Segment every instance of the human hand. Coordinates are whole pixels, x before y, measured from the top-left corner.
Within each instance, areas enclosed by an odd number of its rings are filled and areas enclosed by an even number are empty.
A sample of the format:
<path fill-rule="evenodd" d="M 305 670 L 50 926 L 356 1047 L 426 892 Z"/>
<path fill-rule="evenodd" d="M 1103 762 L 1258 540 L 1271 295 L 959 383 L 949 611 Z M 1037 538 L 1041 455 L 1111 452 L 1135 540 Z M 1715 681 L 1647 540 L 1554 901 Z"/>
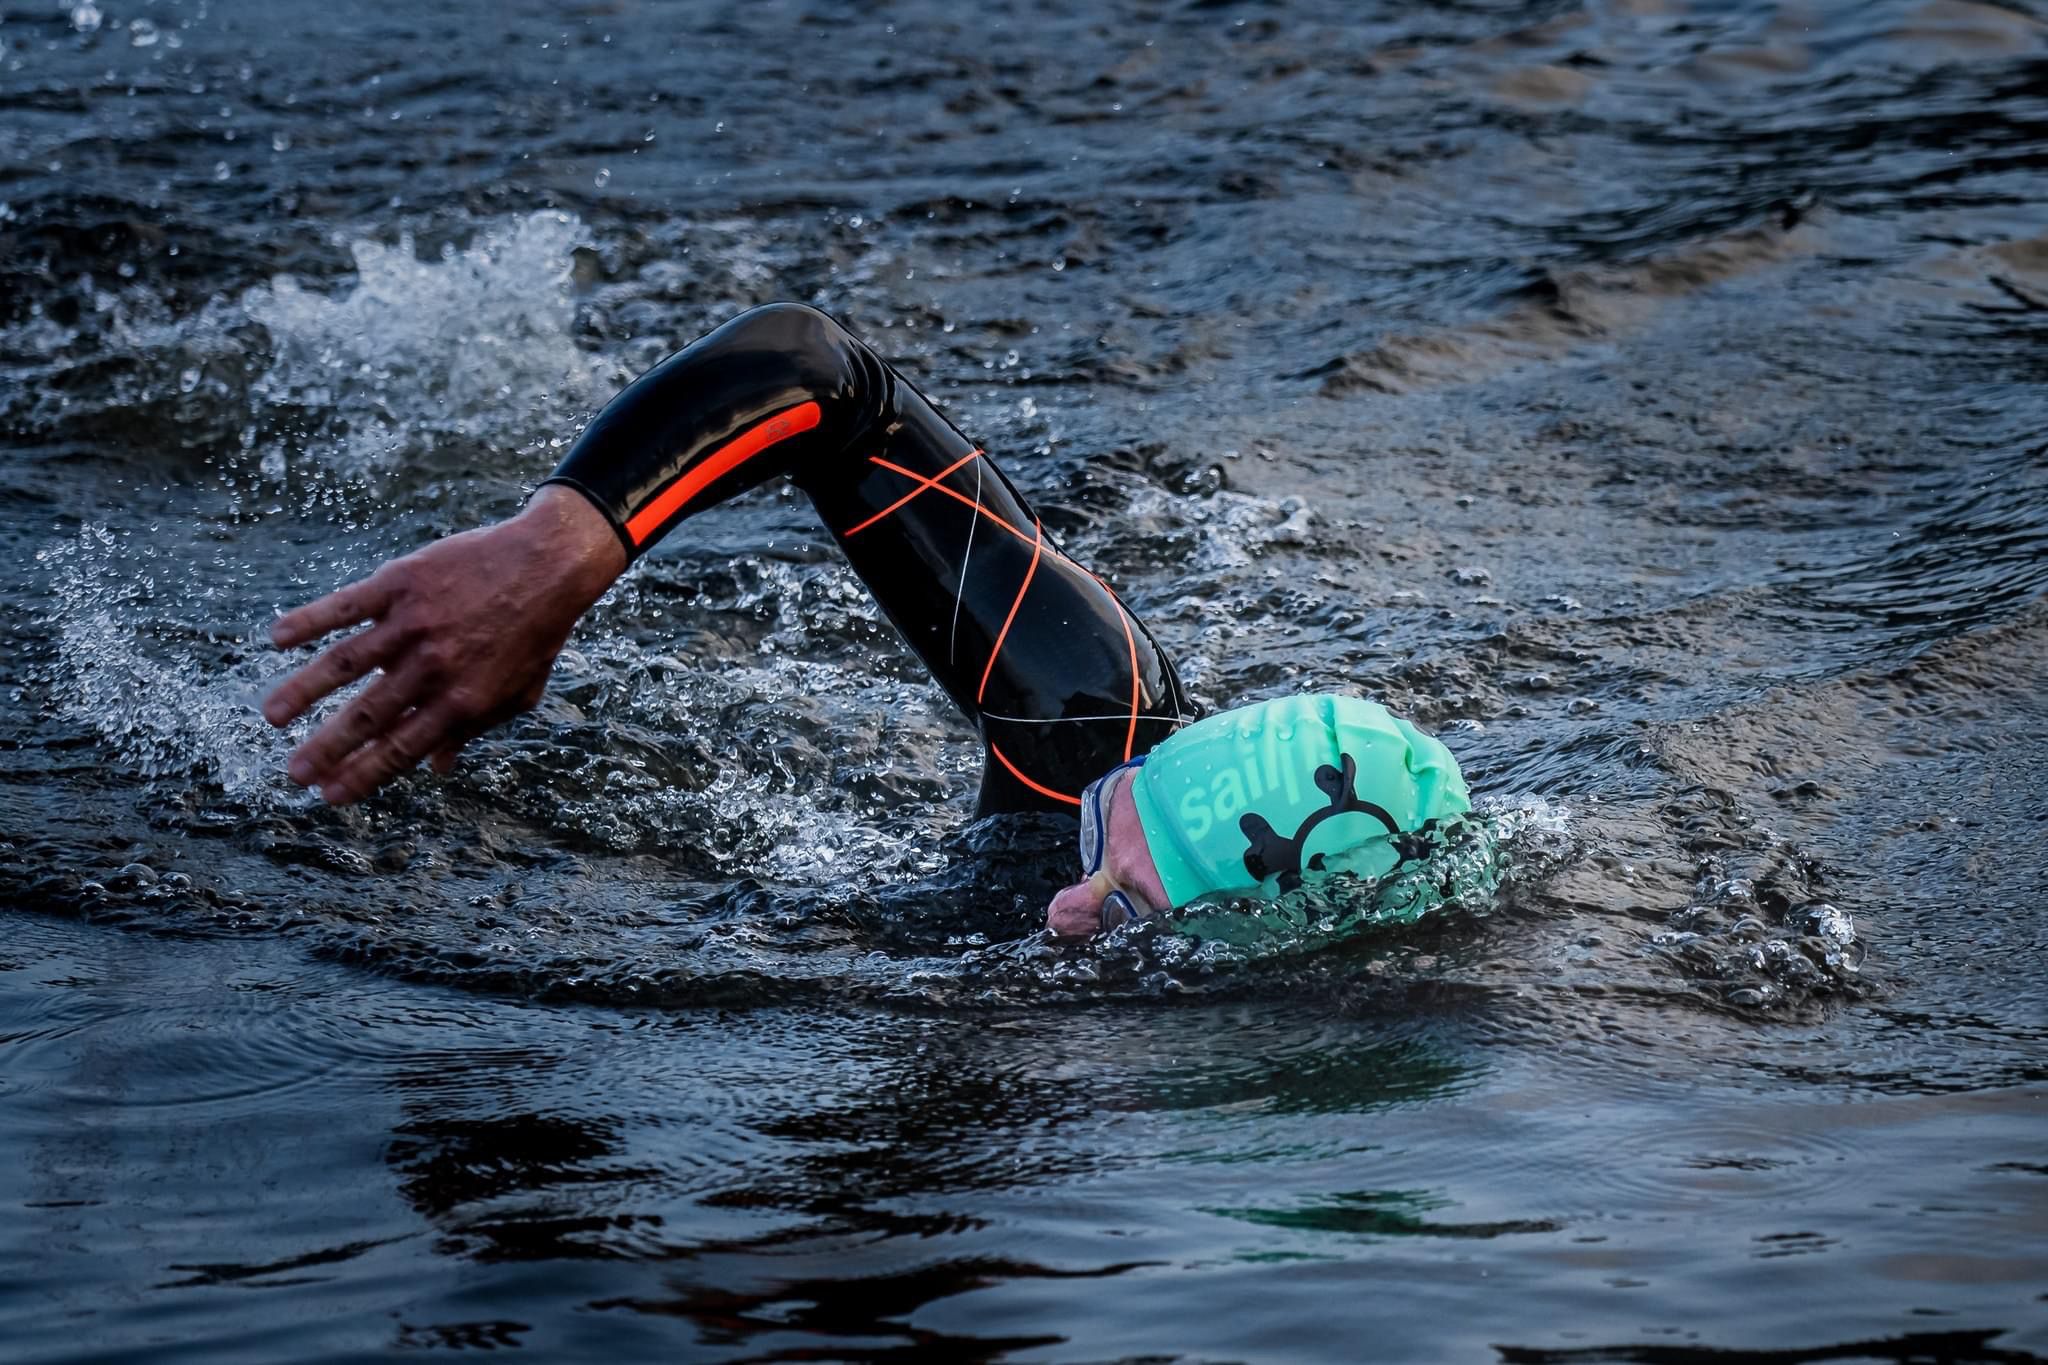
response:
<path fill-rule="evenodd" d="M 626 552 L 603 515 L 579 493 L 558 484 L 543 487 L 518 516 L 492 527 L 457 534 L 385 564 L 371 575 L 277 618 L 270 635 L 279 648 L 293 648 L 366 621 L 372 627 L 333 643 L 282 681 L 263 702 L 263 716 L 283 728 L 323 697 L 377 669 L 379 676 L 296 748 L 287 765 L 288 777 L 336 806 L 355 802 L 429 757 L 444 774 L 468 740 L 538 703 L 554 661 L 578 618 L 626 568 Z"/>

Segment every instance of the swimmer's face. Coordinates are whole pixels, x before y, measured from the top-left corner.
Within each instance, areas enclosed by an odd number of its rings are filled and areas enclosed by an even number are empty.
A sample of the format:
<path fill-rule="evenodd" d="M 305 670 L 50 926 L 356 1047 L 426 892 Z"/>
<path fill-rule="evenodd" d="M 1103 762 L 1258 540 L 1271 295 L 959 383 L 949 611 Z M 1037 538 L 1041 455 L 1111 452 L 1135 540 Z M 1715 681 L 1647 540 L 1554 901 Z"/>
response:
<path fill-rule="evenodd" d="M 1142 916 L 1160 912 L 1169 903 L 1149 852 L 1130 792 L 1131 768 L 1114 773 L 1105 783 L 1104 816 L 1106 839 L 1102 864 L 1094 875 L 1061 890 L 1048 905 L 1047 929 L 1057 936 L 1079 938 L 1101 931 L 1104 900 L 1120 889 Z"/>

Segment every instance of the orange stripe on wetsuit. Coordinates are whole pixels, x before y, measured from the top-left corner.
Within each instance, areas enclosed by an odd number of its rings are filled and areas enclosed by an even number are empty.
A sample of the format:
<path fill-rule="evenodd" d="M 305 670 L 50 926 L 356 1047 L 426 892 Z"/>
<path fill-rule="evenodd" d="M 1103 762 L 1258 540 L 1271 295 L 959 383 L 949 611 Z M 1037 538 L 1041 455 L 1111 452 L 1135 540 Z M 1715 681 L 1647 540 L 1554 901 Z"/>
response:
<path fill-rule="evenodd" d="M 667 488 L 627 520 L 626 528 L 635 545 L 643 545 L 654 532 L 712 483 L 771 446 L 819 425 L 823 412 L 816 401 L 806 401 L 758 423 L 712 452 L 704 460 L 681 473 Z"/>
<path fill-rule="evenodd" d="M 935 490 L 976 511 L 1025 543 L 1033 543 L 1034 538 L 982 505 L 979 501 L 943 484 L 941 480 L 983 452 L 977 449 L 935 476 L 925 477 L 881 457 L 870 457 L 872 462 L 880 467 L 916 480 L 918 486 L 880 513 L 846 532 L 850 536 L 879 520 L 928 491 Z"/>
<path fill-rule="evenodd" d="M 912 501 L 930 488 L 939 486 L 939 481 L 970 462 L 984 452 L 976 449 L 952 463 L 938 474 L 929 478 L 914 474 L 877 457 L 870 457 L 872 462 L 905 474 L 917 481 L 917 486 L 880 511 L 844 531 L 842 535 L 847 538 L 857 534 L 887 517 Z"/>
<path fill-rule="evenodd" d="M 989 747 L 990 754 L 1019 782 L 1032 791 L 1063 803 L 1077 807 L 1083 804 L 1079 796 L 1065 794 L 1047 787 L 1028 776 L 991 741 Z"/>
<path fill-rule="evenodd" d="M 870 457 L 873 463 L 914 480 L 916 484 L 912 491 L 843 533 L 849 537 L 868 528 L 933 488 L 968 505 L 1020 539 L 1033 541 L 1035 551 L 1027 577 L 1003 629 L 1005 636 L 1036 568 L 1042 541 L 1042 527 L 1035 524 L 1036 537 L 1025 537 L 1022 532 L 984 507 L 980 502 L 946 486 L 941 481 L 984 452 L 976 449 L 929 478 L 878 457 Z M 1126 761 L 1132 756 L 1141 709 L 1141 695 L 1137 646 L 1127 610 L 1118 602 L 1118 617 L 1127 644 L 1131 667 L 1131 709 L 1121 757 Z M 1079 805 L 1079 798 L 1054 791 L 1030 779 L 991 741 L 990 752 L 1022 782 L 1035 791 L 1061 801 Z M 1003 637 L 999 637 L 977 693 L 977 702 L 986 691 L 987 669 L 993 668 Z M 1108 584 L 1090 570 L 1089 575 L 1109 594 Z"/>
<path fill-rule="evenodd" d="M 977 448 L 929 478 L 879 457 L 870 457 L 873 463 L 914 480 L 916 484 L 912 491 L 844 533 L 847 538 L 881 521 L 927 491 L 934 489 L 970 506 L 1019 539 L 1032 541 L 1035 551 L 1030 571 L 1035 572 L 1042 529 L 1035 525 L 1038 537 L 1026 537 L 1022 532 L 984 507 L 980 502 L 942 484 L 943 480 L 984 452 Z M 1141 709 L 1141 697 L 1138 652 L 1129 614 L 1118 600 L 1118 616 L 1128 648 L 1131 668 L 1130 716 L 1122 756 L 1126 761 L 1132 757 Z M 1021 779 L 1046 794 L 1079 804 L 1079 800 L 1036 786 L 991 744 L 992 752 Z M 1115 596 L 1098 574 L 1086 571 L 1109 595 Z M 986 671 L 976 701 L 986 686 Z M 990 655 L 990 667 L 994 662 L 995 654 Z M 1024 587 L 1029 586 L 1029 574 Z M 1022 589 L 1017 602 L 1022 601 Z"/>
<path fill-rule="evenodd" d="M 1043 547 L 1042 526 L 1034 522 L 1035 537 L 1032 557 L 1011 606 L 997 635 L 982 674 L 975 698 L 977 705 L 984 700 L 990 677 L 1002 652 L 1004 642 L 1029 590 L 1039 564 Z"/>

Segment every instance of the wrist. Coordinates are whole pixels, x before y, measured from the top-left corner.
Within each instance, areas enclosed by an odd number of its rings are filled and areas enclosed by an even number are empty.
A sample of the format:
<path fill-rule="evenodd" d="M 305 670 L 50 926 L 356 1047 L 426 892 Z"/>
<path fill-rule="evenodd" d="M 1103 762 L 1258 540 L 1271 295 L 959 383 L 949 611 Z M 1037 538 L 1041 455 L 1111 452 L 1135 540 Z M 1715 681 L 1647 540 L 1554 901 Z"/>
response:
<path fill-rule="evenodd" d="M 539 548 L 560 569 L 564 586 L 575 594 L 582 609 L 597 601 L 628 566 L 627 554 L 608 518 L 586 496 L 565 484 L 542 485 L 514 521 L 535 537 Z"/>

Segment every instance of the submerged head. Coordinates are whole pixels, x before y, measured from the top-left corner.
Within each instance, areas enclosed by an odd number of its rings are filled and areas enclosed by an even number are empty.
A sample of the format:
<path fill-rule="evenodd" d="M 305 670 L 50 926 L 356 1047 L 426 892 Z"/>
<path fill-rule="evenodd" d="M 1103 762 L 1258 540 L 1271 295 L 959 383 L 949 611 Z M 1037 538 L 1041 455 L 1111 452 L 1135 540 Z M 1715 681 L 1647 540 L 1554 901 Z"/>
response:
<path fill-rule="evenodd" d="M 1081 827 L 1081 869 L 1084 879 L 1059 891 L 1048 907 L 1047 928 L 1062 937 L 1084 937 L 1116 926 L 1127 919 L 1148 917 L 1172 906 L 1152 859 L 1132 795 L 1133 784 L 1145 761 L 1141 758 L 1122 765 L 1089 785 L 1082 794 Z"/>
<path fill-rule="evenodd" d="M 1048 928 L 1057 935 L 1082 936 L 1213 894 L 1275 898 L 1321 876 L 1342 872 L 1377 878 L 1427 850 L 1427 831 L 1470 810 L 1469 793 L 1455 760 L 1443 745 L 1371 701 L 1332 695 L 1309 695 L 1259 703 L 1209 717 L 1174 734 L 1146 756 L 1114 769 L 1083 793 L 1081 881 L 1058 892 L 1048 909 Z"/>

